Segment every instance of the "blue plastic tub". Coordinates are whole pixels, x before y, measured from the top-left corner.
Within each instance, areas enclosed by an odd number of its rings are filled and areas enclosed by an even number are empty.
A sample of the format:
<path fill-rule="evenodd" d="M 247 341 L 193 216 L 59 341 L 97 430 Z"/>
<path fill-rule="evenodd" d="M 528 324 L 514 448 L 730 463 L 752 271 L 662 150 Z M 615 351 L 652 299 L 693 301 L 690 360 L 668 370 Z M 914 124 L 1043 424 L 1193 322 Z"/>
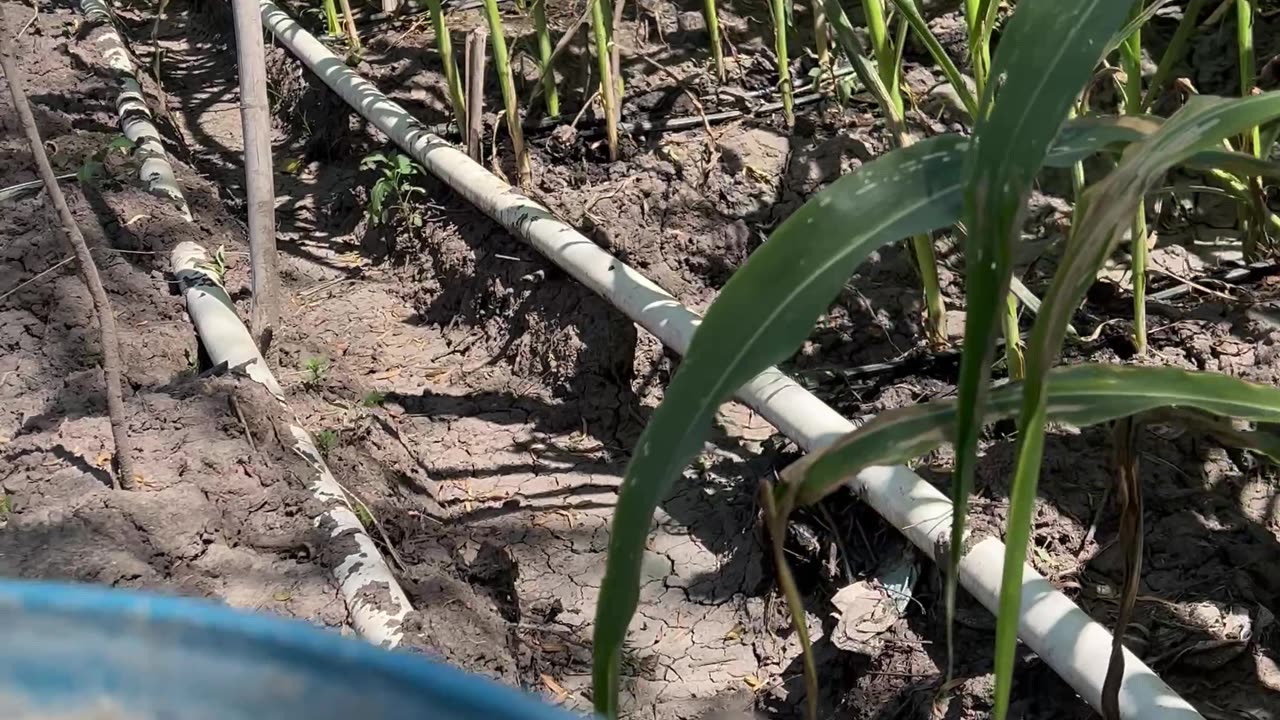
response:
<path fill-rule="evenodd" d="M 0 720 L 50 718 L 61 720 L 370 720 L 582 720 L 519 691 L 406 652 L 390 652 L 296 621 L 240 612 L 205 602 L 78 585 L 0 580 Z"/>

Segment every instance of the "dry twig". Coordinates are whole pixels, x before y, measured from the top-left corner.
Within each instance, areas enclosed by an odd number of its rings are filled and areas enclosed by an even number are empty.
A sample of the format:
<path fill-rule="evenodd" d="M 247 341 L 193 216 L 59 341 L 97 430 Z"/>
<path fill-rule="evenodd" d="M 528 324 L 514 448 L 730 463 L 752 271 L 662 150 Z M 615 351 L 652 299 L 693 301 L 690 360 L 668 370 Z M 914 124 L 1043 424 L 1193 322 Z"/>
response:
<path fill-rule="evenodd" d="M 126 420 L 120 380 L 121 372 L 118 335 L 112 307 L 89 249 L 62 192 L 47 155 L 13 58 L 12 42 L 7 33 L 0 33 L 0 61 L 18 117 L 46 190 L 59 214 L 67 240 L 76 258 L 80 274 L 92 297 L 101 335 L 102 363 L 106 384 L 106 399 L 115 448 L 116 473 L 112 484 L 118 489 L 133 482 L 134 472 L 132 449 L 126 430 Z"/>

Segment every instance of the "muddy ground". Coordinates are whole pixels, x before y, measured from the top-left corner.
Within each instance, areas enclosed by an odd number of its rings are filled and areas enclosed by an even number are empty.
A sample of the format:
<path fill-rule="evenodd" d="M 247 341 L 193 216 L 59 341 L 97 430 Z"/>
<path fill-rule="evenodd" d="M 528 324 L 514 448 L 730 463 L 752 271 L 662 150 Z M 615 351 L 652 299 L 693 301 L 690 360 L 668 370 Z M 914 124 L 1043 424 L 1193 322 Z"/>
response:
<path fill-rule="evenodd" d="M 387 147 L 281 49 L 271 50 L 268 70 L 276 124 L 276 187 L 287 311 L 269 358 L 306 426 L 329 435 L 327 458 L 339 480 L 369 505 L 386 534 L 378 536 L 415 606 L 407 645 L 578 709 L 589 708 L 590 634 L 613 501 L 627 458 L 676 361 L 641 330 L 428 176 L 414 180 L 426 193 L 389 224 L 375 226 L 364 214 L 374 174 L 360 160 Z M 131 431 L 140 446 L 137 490 L 111 491 L 109 440 L 89 301 L 70 264 L 10 293 L 66 256 L 53 212 L 39 195 L 4 202 L 0 225 L 0 339 L 0 574 L 64 578 L 196 595 L 345 629 L 346 611 L 332 584 L 300 463 L 260 428 L 277 412 L 232 378 L 198 376 L 191 328 L 165 274 L 165 251 L 182 238 L 230 251 L 228 286 L 248 310 L 239 121 L 229 18 L 223 4 L 174 2 L 159 29 L 160 81 L 145 79 L 196 221 L 189 225 L 133 185 L 127 161 L 111 158 L 95 181 L 66 183 L 75 213 L 96 251 L 122 327 Z M 675 133 L 628 136 L 622 161 L 608 163 L 592 109 L 572 133 L 530 132 L 537 198 L 698 311 L 768 232 L 816 190 L 887 147 L 871 107 L 856 98 L 852 106 L 808 105 L 789 131 L 774 114 Z M 756 710 L 770 717 L 796 717 L 803 694 L 796 651 L 758 531 L 755 486 L 796 457 L 796 449 L 743 406 L 727 405 L 704 456 L 660 511 L 625 665 L 627 706 L 637 717 L 700 718 L 719 710 Z M 1271 630 L 1280 590 L 1275 562 L 1280 521 L 1273 470 L 1198 437 L 1157 428 L 1145 438 L 1147 560 L 1133 648 L 1208 717 L 1280 718 L 1280 635 Z M 959 683 L 945 690 L 939 575 L 885 523 L 850 497 L 836 497 L 795 525 L 790 548 L 808 602 L 822 670 L 825 718 L 982 718 L 989 712 L 992 617 L 966 597 L 960 617 Z M 915 274 L 904 251 L 886 247 L 854 278 L 788 369 L 851 418 L 953 392 L 955 355 L 922 346 Z M 1276 383 L 1280 284 L 1264 271 L 1243 287 L 1205 280 L 1238 249 L 1226 209 L 1206 202 L 1161 216 L 1157 268 L 1210 287 L 1152 307 L 1151 357 L 1142 359 Z M 718 93 L 706 69 L 699 3 L 641 0 L 624 22 L 625 119 L 757 106 L 772 83 L 766 6 L 722 3 L 734 92 Z M 1085 541 L 1110 479 L 1105 429 L 1055 433 L 1048 444 L 1031 562 L 1100 621 L 1111 623 L 1122 567 L 1110 513 Z M 114 89 L 70 5 L 46 3 L 18 41 L 20 63 L 59 172 L 73 173 L 115 138 Z M 361 8 L 366 50 L 356 67 L 428 124 L 447 122 L 434 40 L 421 16 L 382 20 Z M 834 592 L 905 557 L 918 568 L 912 603 L 866 655 L 835 648 Z M 1031 653 L 1020 658 L 1014 706 L 1023 718 L 1090 717 L 1090 710 Z M 1014 444 L 997 426 L 985 442 L 975 522 L 999 532 Z M 1231 89 L 1230 26 L 1199 38 L 1186 71 L 1203 91 Z M 1061 236 L 1064 204 L 1037 196 L 1023 265 L 1033 289 L 1053 264 L 1037 256 Z M 36 177 L 11 111 L 0 112 L 0 188 Z M 1082 323 L 1128 315 L 1122 257 L 1095 290 Z M 1068 359 L 1134 362 L 1123 323 L 1114 323 Z M 916 66 L 908 76 L 922 101 L 914 119 L 924 132 L 959 128 L 943 109 L 928 105 L 929 72 Z M 144 68 L 154 60 L 149 12 L 119 6 L 123 29 Z M 571 47 L 561 101 L 569 114 L 581 107 L 587 55 Z M 917 471 L 945 487 L 951 459 L 945 450 L 922 460 Z M 959 259 L 943 252 L 950 308 L 960 310 Z M 6 31 L 15 32 L 33 15 L 32 7 L 1 1 Z M 480 16 L 472 10 L 454 15 L 454 47 Z M 954 15 L 933 21 L 944 42 L 958 38 Z M 511 174 L 510 152 L 499 142 L 494 169 Z M 579 14 L 568 6 L 551 14 L 561 28 Z M 508 13 L 513 33 L 527 40 L 527 23 Z M 1260 26 L 1262 58 L 1276 36 Z M 801 79 L 814 62 L 806 56 L 792 70 Z M 516 60 L 527 85 L 533 64 Z M 492 82 L 486 108 L 499 107 Z"/>

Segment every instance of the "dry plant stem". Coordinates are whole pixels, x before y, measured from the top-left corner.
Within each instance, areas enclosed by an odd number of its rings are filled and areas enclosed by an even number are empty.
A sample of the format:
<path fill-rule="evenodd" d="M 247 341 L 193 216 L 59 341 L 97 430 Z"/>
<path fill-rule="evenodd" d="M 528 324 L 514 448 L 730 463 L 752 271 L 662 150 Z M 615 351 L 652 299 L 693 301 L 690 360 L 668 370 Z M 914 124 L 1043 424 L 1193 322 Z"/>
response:
<path fill-rule="evenodd" d="M 789 509 L 780 509 L 774 495 L 774 485 L 766 480 L 760 486 L 760 495 L 774 560 L 778 583 L 787 605 L 793 628 L 800 639 L 806 692 L 806 716 L 808 720 L 816 720 L 818 712 L 818 674 L 806 623 L 802 598 L 786 560 L 785 545 Z"/>
<path fill-rule="evenodd" d="M 612 78 L 608 35 L 604 10 L 604 0 L 590 0 L 592 7 L 592 25 L 596 49 L 597 60 L 600 76 L 600 95 L 606 122 L 606 135 L 610 161 L 616 161 L 618 157 L 618 119 L 616 113 L 615 85 Z"/>
<path fill-rule="evenodd" d="M 554 118 L 559 115 L 559 102 L 554 70 L 552 62 L 552 48 L 547 23 L 545 9 L 547 0 L 533 0 L 532 11 L 538 46 L 541 82 L 544 92 L 547 115 Z"/>
<path fill-rule="evenodd" d="M 451 39 L 440 0 L 426 0 L 436 36 L 437 48 L 443 67 L 449 98 L 454 114 L 454 119 L 464 140 L 468 137 L 468 128 L 466 102 L 456 61 L 451 43 Z"/>
<path fill-rule="evenodd" d="M 113 477 L 113 487 L 119 489 L 130 486 L 135 475 L 132 446 L 126 430 L 127 422 L 122 394 L 121 369 L 118 334 L 112 307 L 87 244 L 68 206 L 48 158 L 14 61 L 12 43 L 7 33 L 0 33 L 0 63 L 9 87 L 13 103 L 45 188 L 59 214 L 67 242 L 75 255 L 80 275 L 92 298 L 101 336 L 102 364 L 106 387 L 106 400 L 115 449 L 116 473 Z"/>
<path fill-rule="evenodd" d="M 771 11 L 774 27 L 775 53 L 777 62 L 778 86 L 781 95 L 785 122 L 789 126 L 794 125 L 793 100 L 792 84 L 790 78 L 786 28 L 785 0 L 771 0 Z"/>
<path fill-rule="evenodd" d="M 341 10 L 350 48 L 354 52 L 360 52 L 362 49 L 362 43 L 360 39 L 349 0 L 339 0 Z"/>
<path fill-rule="evenodd" d="M 517 97 L 515 92 L 513 76 L 510 67 L 505 36 L 496 0 L 483 0 L 490 31 L 491 44 L 495 61 L 495 66 L 505 106 L 507 127 L 512 139 L 513 149 L 516 155 L 518 180 L 519 186 L 528 186 L 531 181 L 531 173 L 529 157 L 524 142 Z"/>
<path fill-rule="evenodd" d="M 717 79 L 722 84 L 726 78 L 718 17 L 716 6 L 716 0 L 704 0 L 704 14 L 709 36 L 709 42 Z"/>
<path fill-rule="evenodd" d="M 162 89 L 161 70 L 161 66 L 163 53 L 158 44 L 159 29 L 169 0 L 158 0 L 156 11 L 153 21 L 150 38 L 153 56 L 152 69 L 152 75 L 158 87 Z"/>
<path fill-rule="evenodd" d="M 467 92 L 466 98 L 468 103 L 466 114 L 468 123 L 464 133 L 467 143 L 468 154 L 474 161 L 481 162 L 483 153 L 482 144 L 484 124 L 483 119 L 486 54 L 487 33 L 483 27 L 477 27 L 468 34 L 466 42 Z"/>
<path fill-rule="evenodd" d="M 240 96 L 240 110 L 243 134 L 250 256 L 252 275 L 252 301 L 250 327 L 260 351 L 265 352 L 279 319 L 279 284 L 275 232 L 275 205 L 272 166 L 271 127 L 268 100 L 263 37 L 256 0 L 233 0 Z"/>
<path fill-rule="evenodd" d="M 1139 445 L 1142 423 L 1132 416 L 1116 422 L 1113 433 L 1116 479 L 1115 485 L 1117 504 L 1120 514 L 1119 542 L 1124 553 L 1125 572 L 1108 669 L 1101 695 L 1103 715 L 1108 720 L 1120 720 L 1119 692 L 1124 673 L 1123 636 L 1131 620 L 1139 589 L 1143 549 L 1143 505 L 1139 472 Z"/>

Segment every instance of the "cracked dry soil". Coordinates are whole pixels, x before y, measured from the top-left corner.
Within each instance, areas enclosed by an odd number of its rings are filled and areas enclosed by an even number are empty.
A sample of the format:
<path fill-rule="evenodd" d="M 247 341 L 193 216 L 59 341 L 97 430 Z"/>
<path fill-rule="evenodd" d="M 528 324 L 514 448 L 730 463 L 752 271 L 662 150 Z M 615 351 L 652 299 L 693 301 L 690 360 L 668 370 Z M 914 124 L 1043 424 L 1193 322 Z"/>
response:
<path fill-rule="evenodd" d="M 674 365 L 653 339 L 428 176 L 420 226 L 373 227 L 362 213 L 373 175 L 357 166 L 385 143 L 278 47 L 267 58 L 275 119 L 279 238 L 287 307 L 269 359 L 306 426 L 329 435 L 327 459 L 339 480 L 370 507 L 376 538 L 417 610 L 406 623 L 406 646 L 580 710 L 589 709 L 590 637 L 617 488 L 630 452 Z M 232 251 L 228 287 L 247 312 L 240 131 L 228 9 L 223 3 L 173 1 L 159 31 L 163 87 L 144 79 L 197 222 L 188 226 L 130 184 L 130 168 L 112 161 L 100 182 L 66 187 L 103 270 L 122 329 L 132 432 L 139 445 L 141 489 L 123 494 L 109 490 L 109 444 L 89 301 L 69 265 L 0 301 L 0 569 L 7 576 L 66 578 L 194 595 L 345 629 L 347 616 L 327 569 L 335 562 L 311 527 L 316 509 L 301 484 L 306 469 L 275 438 L 275 407 L 232 378 L 196 378 L 191 329 L 166 280 L 164 251 L 183 238 Z M 744 711 L 795 718 L 804 699 L 797 653 L 760 536 L 754 489 L 797 451 L 743 406 L 726 405 L 705 452 L 662 506 L 645 557 L 645 582 L 624 660 L 625 708 L 637 718 L 708 718 Z M 562 216 L 699 311 L 769 230 L 814 191 L 887 147 L 867 107 L 812 110 L 788 133 L 771 118 L 629 141 L 624 161 L 604 163 L 589 113 L 579 137 L 534 136 L 536 194 Z M 1273 477 L 1245 459 L 1185 436 L 1149 440 L 1148 570 L 1134 648 L 1210 717 L 1278 718 L 1276 633 L 1265 632 L 1280 590 L 1273 559 L 1280 525 Z M 992 617 L 967 598 L 962 604 L 960 682 L 943 694 L 940 578 L 922 563 L 914 601 L 871 657 L 834 648 L 833 592 L 911 550 L 889 526 L 850 497 L 836 497 L 821 511 L 799 517 L 789 539 L 822 669 L 824 718 L 984 718 L 989 713 Z M 891 246 L 854 278 L 790 368 L 850 417 L 952 393 L 955 367 L 932 359 L 918 341 L 920 306 L 908 257 Z M 1110 623 L 1121 564 L 1109 515 L 1088 544 L 1084 537 L 1107 479 L 1105 431 L 1051 437 L 1032 562 L 1098 619 Z M 44 8 L 20 40 L 20 60 L 59 172 L 71 172 L 114 137 L 113 89 L 75 12 L 63 5 Z M 1276 328 L 1237 306 L 1203 298 L 1158 309 L 1169 322 L 1151 337 L 1164 361 L 1276 382 Z M 694 111 L 685 93 L 638 55 L 648 53 L 704 99 L 714 94 L 697 58 L 679 48 L 700 47 L 697 7 L 645 0 L 628 20 L 628 114 Z M 408 19 L 368 25 L 360 71 L 429 124 L 446 119 L 430 33 Z M 38 194 L 6 203 L 0 222 L 0 293 L 52 266 L 65 255 L 51 210 Z M 1025 718 L 1085 718 L 1091 712 L 1042 662 L 1025 652 L 1018 666 L 1015 707 Z M 723 27 L 741 49 L 742 87 L 759 90 L 773 82 L 757 7 L 726 7 Z M 1013 443 L 995 431 L 987 440 L 974 514 L 978 527 L 999 528 Z M 35 177 L 11 114 L 0 111 L 0 187 Z M 144 68 L 152 61 L 150 15 L 122 6 L 122 27 Z M 1071 359 L 1127 361 L 1119 328 Z M 1175 244 L 1154 257 L 1185 277 L 1207 267 Z M 904 358 L 900 369 L 869 378 L 841 376 L 841 368 Z M 925 459 L 918 471 L 945 486 L 950 459 L 945 450 Z M 3 0 L 5 29 L 14 32 L 30 17 L 30 7 Z M 1054 204 L 1041 199 L 1034 231 L 1055 233 Z M 1100 296 L 1090 306 L 1105 317 L 1122 316 L 1124 300 Z M 943 269 L 948 296 L 959 306 L 958 275 Z M 457 16 L 455 46 L 478 13 Z M 1251 291 L 1262 301 L 1277 293 L 1266 280 Z M 907 79 L 927 85 L 929 73 L 917 65 Z M 1237 634 L 1242 612 L 1254 632 Z M 1217 56 L 1201 42 L 1195 57 Z"/>

